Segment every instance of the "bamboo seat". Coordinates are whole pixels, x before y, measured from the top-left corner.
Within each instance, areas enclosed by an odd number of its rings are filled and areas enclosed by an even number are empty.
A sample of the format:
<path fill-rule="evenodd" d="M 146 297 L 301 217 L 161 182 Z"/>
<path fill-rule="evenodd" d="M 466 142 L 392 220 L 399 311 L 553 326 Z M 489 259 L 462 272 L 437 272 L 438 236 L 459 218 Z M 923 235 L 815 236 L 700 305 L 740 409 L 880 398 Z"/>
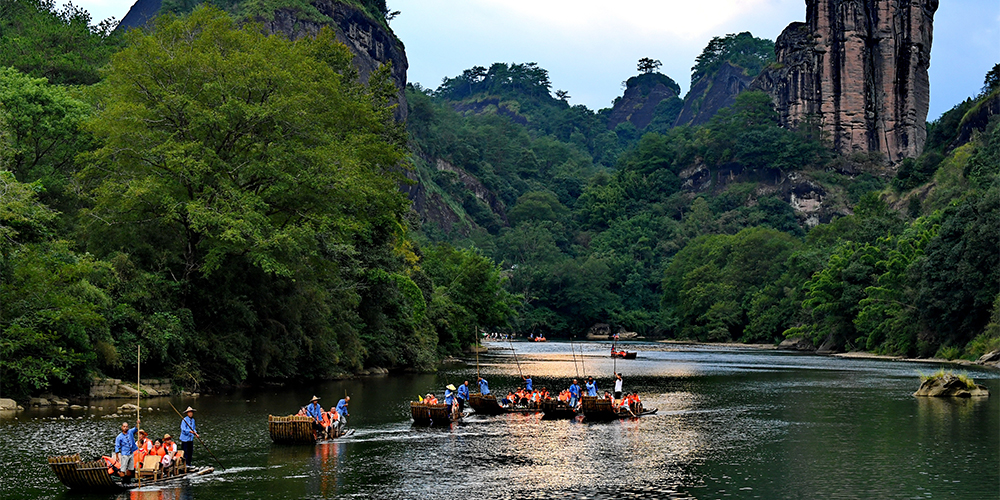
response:
<path fill-rule="evenodd" d="M 160 462 L 160 457 L 156 455 L 146 455 L 140 468 L 135 471 L 138 478 L 143 479 L 149 478 L 155 480 L 159 479 L 161 475 Z"/>

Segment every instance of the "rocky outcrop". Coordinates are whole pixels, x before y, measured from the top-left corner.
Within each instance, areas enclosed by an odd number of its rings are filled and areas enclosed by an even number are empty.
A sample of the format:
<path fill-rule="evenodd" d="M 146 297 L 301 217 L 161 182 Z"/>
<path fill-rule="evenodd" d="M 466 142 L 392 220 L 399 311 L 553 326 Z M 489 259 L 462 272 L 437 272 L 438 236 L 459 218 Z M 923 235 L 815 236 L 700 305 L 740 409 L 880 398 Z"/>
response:
<path fill-rule="evenodd" d="M 965 380 L 951 373 L 946 373 L 939 376 L 935 376 L 924 380 L 919 388 L 913 395 L 927 397 L 989 397 L 989 390 L 984 386 L 975 384 Z"/>
<path fill-rule="evenodd" d="M 325 25 L 335 29 L 337 40 L 346 45 L 354 55 L 353 63 L 362 82 L 367 83 L 372 73 L 383 64 L 391 64 L 392 79 L 398 90 L 394 114 L 397 120 L 406 121 L 407 109 L 404 93 L 408 63 L 402 43 L 382 24 L 374 20 L 365 12 L 349 4 L 334 0 L 317 0 L 311 3 L 320 13 L 334 22 L 304 19 L 298 10 L 290 8 L 277 9 L 271 19 L 257 19 L 268 33 L 279 33 L 293 40 L 306 36 L 315 36 Z M 124 30 L 146 26 L 159 11 L 163 0 L 138 0 L 115 29 Z"/>
<path fill-rule="evenodd" d="M 694 84 L 684 99 L 684 105 L 675 122 L 674 126 L 697 125 L 704 125 L 720 110 L 735 103 L 735 99 L 738 94 L 748 88 L 753 81 L 753 77 L 745 75 L 743 69 L 725 61 L 716 72 L 701 78 Z"/>
<path fill-rule="evenodd" d="M 323 26 L 333 27 L 336 31 L 337 40 L 345 44 L 355 56 L 353 63 L 357 69 L 362 82 L 367 83 L 371 74 L 383 64 L 391 64 L 392 79 L 398 90 L 396 101 L 395 115 L 398 121 L 405 121 L 408 109 L 405 98 L 406 75 L 408 63 L 403 45 L 393 34 L 381 24 L 373 20 L 364 12 L 348 4 L 333 0 L 317 0 L 311 3 L 320 13 L 333 20 L 333 24 L 301 19 L 298 12 L 292 9 L 280 9 L 274 13 L 273 19 L 265 20 L 257 19 L 268 33 L 280 33 L 293 40 L 306 36 L 315 36 Z"/>
<path fill-rule="evenodd" d="M 984 354 L 976 362 L 976 364 L 996 368 L 1000 368 L 1000 350 L 999 350 Z"/>
<path fill-rule="evenodd" d="M 921 154 L 926 138 L 925 122 L 929 103 L 928 69 L 930 62 L 933 16 L 939 0 L 807 0 L 806 23 L 791 23 L 776 40 L 777 62 L 756 78 L 750 88 L 763 90 L 773 97 L 783 124 L 788 127 L 817 126 L 828 135 L 836 149 L 845 153 L 856 151 L 879 151 L 892 162 Z"/>
<path fill-rule="evenodd" d="M 629 122 L 640 130 L 646 128 L 656 116 L 658 106 L 661 102 L 679 98 L 679 86 L 671 79 L 665 75 L 657 73 L 649 73 L 633 77 L 626 81 L 626 89 L 623 96 L 615 100 L 611 111 L 608 117 L 608 128 L 613 129 L 618 125 L 625 122 Z"/>
<path fill-rule="evenodd" d="M 459 182 L 478 199 L 487 205 L 501 220 L 505 226 L 509 225 L 504 204 L 494 192 L 490 190 L 475 177 L 464 170 L 442 159 L 436 160 L 436 170 L 441 171 L 450 172 L 456 175 Z"/>
<path fill-rule="evenodd" d="M 981 131 L 986 129 L 993 116 L 1000 115 L 1000 90 L 996 90 L 976 102 L 972 109 L 968 111 L 961 121 L 959 135 L 951 146 L 953 148 L 957 147 L 970 141 L 976 131 Z"/>
<path fill-rule="evenodd" d="M 15 400 L 6 398 L 0 398 L 0 411 L 6 411 L 17 410 L 18 406 Z"/>

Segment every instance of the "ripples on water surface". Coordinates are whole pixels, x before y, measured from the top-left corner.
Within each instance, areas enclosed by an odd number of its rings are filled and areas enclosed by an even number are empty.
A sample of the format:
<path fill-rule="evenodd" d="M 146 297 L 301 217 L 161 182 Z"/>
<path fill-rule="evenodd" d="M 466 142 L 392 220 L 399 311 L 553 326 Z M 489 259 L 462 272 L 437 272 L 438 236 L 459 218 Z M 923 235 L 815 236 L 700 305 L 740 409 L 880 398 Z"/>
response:
<path fill-rule="evenodd" d="M 659 407 L 659 414 L 621 422 L 542 421 L 539 415 L 470 416 L 450 428 L 430 429 L 411 426 L 408 404 L 415 396 L 468 380 L 475 387 L 475 366 L 431 375 L 405 375 L 282 388 L 266 388 L 188 400 L 152 399 L 144 403 L 143 426 L 155 435 L 177 434 L 178 420 L 167 402 L 198 407 L 199 428 L 227 469 L 167 487 L 136 490 L 118 498 L 170 500 L 194 499 L 403 498 L 653 498 L 1000 499 L 1000 381 L 995 371 L 975 371 L 970 373 L 995 394 L 987 400 L 941 400 L 912 397 L 920 372 L 933 372 L 938 366 L 893 361 L 844 359 L 767 350 L 698 346 L 634 344 L 627 347 L 640 351 L 639 359 L 611 361 L 605 344 L 575 344 L 550 342 L 543 344 L 514 343 L 523 372 L 532 374 L 536 386 L 562 389 L 576 373 L 597 375 L 601 390 L 610 389 L 612 368 L 625 373 L 626 390 L 638 390 L 646 407 Z M 70 496 L 49 470 L 45 456 L 76 451 L 88 457 L 109 453 L 122 418 L 103 418 L 117 402 L 99 401 L 107 409 L 70 411 L 71 420 L 52 420 L 55 411 L 37 410 L 0 417 L 0 495 L 1 499 L 68 498 L 106 499 L 110 496 Z M 292 413 L 316 393 L 327 408 L 346 392 L 350 392 L 353 435 L 338 442 L 302 447 L 271 445 L 266 430 L 266 415 Z M 481 369 L 495 391 L 514 387 L 520 379 L 508 344 L 490 344 L 496 354 L 481 357 Z M 200 465 L 212 462 L 203 448 L 196 447 L 195 458 Z"/>

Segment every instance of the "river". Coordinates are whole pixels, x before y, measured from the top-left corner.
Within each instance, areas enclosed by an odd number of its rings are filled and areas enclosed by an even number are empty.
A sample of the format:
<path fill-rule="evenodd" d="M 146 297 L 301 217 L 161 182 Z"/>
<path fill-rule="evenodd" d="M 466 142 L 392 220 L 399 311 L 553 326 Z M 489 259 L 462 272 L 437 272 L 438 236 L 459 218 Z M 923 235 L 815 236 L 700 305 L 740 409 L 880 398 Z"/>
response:
<path fill-rule="evenodd" d="M 419 394 L 443 391 L 444 385 L 468 380 L 475 387 L 476 367 L 448 369 L 432 375 L 396 375 L 282 387 L 266 387 L 195 398 L 156 398 L 143 401 L 143 426 L 153 435 L 178 434 L 178 419 L 169 405 L 196 407 L 199 431 L 223 465 L 214 474 L 183 480 L 169 486 L 132 491 L 117 498 L 153 499 L 454 498 L 606 498 L 919 499 L 952 498 L 968 500 L 1000 498 L 1000 377 L 996 371 L 963 369 L 994 394 L 986 400 L 950 400 L 913 397 L 921 374 L 938 370 L 937 365 L 874 359 L 848 359 L 762 349 L 629 342 L 627 349 L 640 351 L 638 360 L 611 360 L 605 343 L 533 343 L 519 342 L 516 361 L 508 344 L 490 343 L 491 353 L 480 358 L 480 369 L 495 391 L 516 386 L 520 370 L 533 376 L 535 385 L 563 389 L 577 373 L 596 375 L 601 390 L 610 389 L 612 370 L 624 373 L 625 389 L 639 391 L 647 408 L 659 408 L 657 415 L 610 423 L 541 420 L 538 415 L 469 416 L 448 428 L 414 428 L 407 404 Z M 122 400 L 91 402 L 105 408 L 65 412 L 42 409 L 0 415 L 0 499 L 110 499 L 108 495 L 73 495 L 57 481 L 47 465 L 46 456 L 79 452 L 85 458 L 109 453 L 123 418 L 108 417 Z M 326 408 L 346 393 L 351 394 L 350 421 L 354 434 L 335 443 L 304 447 L 272 445 L 267 434 L 267 414 L 291 414 L 317 394 Z M 196 443 L 195 463 L 204 466 L 216 462 Z"/>

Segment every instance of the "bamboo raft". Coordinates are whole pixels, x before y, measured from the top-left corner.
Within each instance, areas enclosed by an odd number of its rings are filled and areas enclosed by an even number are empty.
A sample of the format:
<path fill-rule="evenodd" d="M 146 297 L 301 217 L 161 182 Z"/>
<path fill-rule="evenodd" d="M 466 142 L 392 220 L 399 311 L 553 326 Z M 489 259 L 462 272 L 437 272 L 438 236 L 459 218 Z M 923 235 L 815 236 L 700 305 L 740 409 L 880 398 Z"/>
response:
<path fill-rule="evenodd" d="M 541 402 L 541 407 L 543 414 L 542 418 L 547 420 L 558 419 L 568 419 L 576 417 L 577 413 L 575 409 L 569 407 L 568 403 L 555 399 L 550 399 Z"/>
<path fill-rule="evenodd" d="M 487 395 L 477 393 L 469 395 L 469 406 L 477 413 L 491 415 L 495 415 L 505 413 L 506 409 L 500 406 L 495 396 L 491 394 Z"/>
<path fill-rule="evenodd" d="M 419 425 L 447 425 L 462 417 L 457 410 L 453 412 L 451 406 L 444 404 L 433 405 L 424 403 L 412 402 L 410 403 L 411 415 L 415 423 Z"/>
<path fill-rule="evenodd" d="M 612 351 L 611 356 L 612 358 L 629 359 L 636 359 L 637 353 L 635 352 L 620 351 L 616 352 L 617 351 Z"/>
<path fill-rule="evenodd" d="M 582 412 L 586 420 L 595 421 L 607 421 L 626 418 L 634 418 L 646 415 L 656 414 L 657 409 L 645 410 L 639 402 L 637 408 L 631 410 L 625 406 L 621 407 L 616 410 L 613 406 L 611 400 L 589 396 L 584 396 L 581 398 L 582 404 Z"/>
<path fill-rule="evenodd" d="M 96 493 L 117 492 L 145 486 L 157 485 L 183 477 L 206 474 L 214 472 L 213 467 L 196 468 L 192 467 L 178 469 L 184 471 L 163 475 L 156 479 L 133 480 L 129 483 L 122 483 L 108 472 L 108 467 L 103 460 L 83 461 L 79 454 L 48 457 L 48 463 L 59 480 L 66 486 L 72 490 L 81 492 Z"/>
<path fill-rule="evenodd" d="M 268 415 L 268 429 L 270 437 L 274 443 L 281 444 L 314 444 L 322 438 L 322 436 L 318 436 L 313 427 L 314 418 L 306 416 L 278 416 Z M 339 438 L 346 434 L 346 430 L 334 427 L 333 433 L 331 439 Z"/>

